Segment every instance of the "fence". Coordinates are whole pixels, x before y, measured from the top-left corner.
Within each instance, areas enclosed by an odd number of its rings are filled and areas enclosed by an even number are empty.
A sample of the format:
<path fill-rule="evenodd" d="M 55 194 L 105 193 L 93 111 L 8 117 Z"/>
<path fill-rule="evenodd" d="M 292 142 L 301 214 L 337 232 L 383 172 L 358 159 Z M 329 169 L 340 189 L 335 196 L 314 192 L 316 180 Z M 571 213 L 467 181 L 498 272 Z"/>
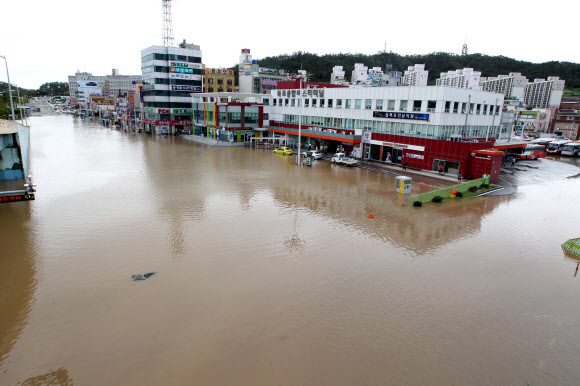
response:
<path fill-rule="evenodd" d="M 415 201 L 419 201 L 422 203 L 431 202 L 434 196 L 449 197 L 452 191 L 456 190 L 463 193 L 467 192 L 470 187 L 475 186 L 479 187 L 483 184 L 489 184 L 490 176 L 479 179 L 467 181 L 467 182 L 436 190 L 431 191 L 424 193 L 412 196 L 410 200 L 411 206 Z"/>

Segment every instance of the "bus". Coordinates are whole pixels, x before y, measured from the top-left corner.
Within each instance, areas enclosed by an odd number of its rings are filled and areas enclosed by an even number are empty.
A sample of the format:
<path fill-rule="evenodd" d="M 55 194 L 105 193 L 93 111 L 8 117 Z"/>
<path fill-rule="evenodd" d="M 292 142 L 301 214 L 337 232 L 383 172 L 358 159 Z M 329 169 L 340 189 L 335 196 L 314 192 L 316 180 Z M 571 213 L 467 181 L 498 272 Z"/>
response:
<path fill-rule="evenodd" d="M 566 144 L 562 147 L 561 154 L 567 156 L 579 156 L 580 150 L 580 141 L 573 141 L 575 142 L 570 142 Z"/>
<path fill-rule="evenodd" d="M 550 143 L 547 148 L 546 152 L 549 154 L 555 155 L 560 154 L 563 146 L 572 141 L 566 140 L 558 140 Z"/>
<path fill-rule="evenodd" d="M 539 158 L 545 158 L 545 152 L 546 146 L 544 145 L 529 143 L 523 148 L 521 153 L 510 153 L 511 157 L 522 160 L 529 159 L 537 160 Z"/>

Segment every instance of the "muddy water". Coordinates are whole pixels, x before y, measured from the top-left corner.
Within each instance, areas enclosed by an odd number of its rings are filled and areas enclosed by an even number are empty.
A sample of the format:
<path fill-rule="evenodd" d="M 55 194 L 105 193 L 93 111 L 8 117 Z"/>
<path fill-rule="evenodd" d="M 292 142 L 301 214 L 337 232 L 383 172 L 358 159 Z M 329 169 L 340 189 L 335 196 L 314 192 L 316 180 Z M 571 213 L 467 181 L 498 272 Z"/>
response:
<path fill-rule="evenodd" d="M 564 178 L 578 167 L 543 159 L 542 168 L 557 178 L 521 185 L 516 195 L 470 199 L 415 209 L 394 193 L 394 176 L 315 161 L 313 168 L 286 166 L 286 159 L 263 150 L 206 148 L 181 138 L 159 138 L 118 132 L 69 117 L 45 117 L 32 120 L 31 168 L 38 185 L 37 201 L 0 205 L 0 384 L 181 384 L 220 385 L 538 384 L 574 385 L 580 383 L 580 277 L 573 277 L 577 262 L 563 256 L 559 245 L 568 238 L 580 236 L 579 178 Z M 145 281 L 131 281 L 131 274 L 158 273 Z M 430 187 L 420 182 L 412 188 L 418 193 Z"/>

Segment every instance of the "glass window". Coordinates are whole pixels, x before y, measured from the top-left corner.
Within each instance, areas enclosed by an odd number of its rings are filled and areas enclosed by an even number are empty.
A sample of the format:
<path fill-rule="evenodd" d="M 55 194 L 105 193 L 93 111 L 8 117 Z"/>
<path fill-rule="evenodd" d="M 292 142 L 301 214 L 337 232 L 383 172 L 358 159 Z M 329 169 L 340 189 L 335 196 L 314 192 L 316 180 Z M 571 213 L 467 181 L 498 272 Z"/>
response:
<path fill-rule="evenodd" d="M 289 104 L 289 99 L 285 99 L 285 106 L 288 106 Z"/>
<path fill-rule="evenodd" d="M 319 101 L 319 105 L 320 107 L 324 107 L 325 105 L 325 101 L 324 99 L 320 99 Z"/>
<path fill-rule="evenodd" d="M 365 102 L 365 109 L 371 109 L 372 107 L 372 100 L 370 99 L 366 99 Z"/>
<path fill-rule="evenodd" d="M 208 81 L 209 84 L 213 84 L 214 79 L 213 78 L 209 78 Z"/>
<path fill-rule="evenodd" d="M 466 114 L 467 112 L 467 103 L 462 103 L 461 112 L 462 114 Z"/>
<path fill-rule="evenodd" d="M 408 103 L 408 101 L 406 100 L 402 100 L 401 99 L 400 104 L 399 110 L 402 111 L 407 111 Z"/>
<path fill-rule="evenodd" d="M 351 101 L 352 100 L 348 99 L 347 98 L 345 108 L 348 109 L 352 108 L 351 107 Z"/>
<path fill-rule="evenodd" d="M 266 97 L 263 101 L 263 105 L 265 106 L 269 106 L 269 99 L 267 98 Z"/>
<path fill-rule="evenodd" d="M 480 114 L 481 104 L 477 104 L 476 110 L 476 114 L 478 115 Z"/>
<path fill-rule="evenodd" d="M 355 107 L 353 108 L 357 109 L 360 109 L 361 107 L 361 99 L 356 99 L 355 102 Z"/>
<path fill-rule="evenodd" d="M 305 107 L 309 107 L 309 101 L 310 101 L 309 99 L 305 99 L 304 101 L 304 105 Z"/>
<path fill-rule="evenodd" d="M 453 113 L 458 113 L 459 103 L 460 102 L 453 102 Z"/>
<path fill-rule="evenodd" d="M 451 111 L 451 102 L 447 101 L 445 103 L 445 111 L 446 113 L 450 113 Z"/>
<path fill-rule="evenodd" d="M 436 101 L 428 101 L 427 107 L 427 111 L 430 112 L 435 112 L 436 108 Z"/>
<path fill-rule="evenodd" d="M 341 108 L 342 106 L 342 99 L 337 99 L 336 106 L 337 108 Z"/>
<path fill-rule="evenodd" d="M 381 110 L 383 109 L 383 100 L 376 100 L 376 109 Z"/>
<path fill-rule="evenodd" d="M 263 119 L 265 120 L 269 120 L 269 114 L 267 113 L 263 113 Z"/>
<path fill-rule="evenodd" d="M 474 113 L 474 103 L 470 103 L 469 108 L 469 113 L 472 114 Z"/>
<path fill-rule="evenodd" d="M 483 115 L 487 115 L 488 105 L 483 105 L 482 114 Z"/>
<path fill-rule="evenodd" d="M 291 106 L 295 106 L 296 102 L 295 104 L 296 101 L 293 97 L 291 100 Z"/>
<path fill-rule="evenodd" d="M 421 111 L 421 109 L 422 101 L 413 101 L 413 111 Z"/>
<path fill-rule="evenodd" d="M 218 82 L 217 83 L 221 85 L 223 85 L 223 79 L 218 79 Z"/>
<path fill-rule="evenodd" d="M 273 99 L 273 106 L 277 106 L 277 99 Z"/>
<path fill-rule="evenodd" d="M 241 112 L 230 112 L 232 113 L 228 113 L 228 123 L 241 123 Z"/>
<path fill-rule="evenodd" d="M 490 115 L 494 115 L 494 107 L 495 107 L 494 105 L 490 105 Z"/>
<path fill-rule="evenodd" d="M 500 110 L 499 106 L 496 106 L 495 113 L 495 115 L 499 115 Z"/>
<path fill-rule="evenodd" d="M 388 100 L 387 110 L 395 110 L 395 100 Z"/>
<path fill-rule="evenodd" d="M 328 101 L 328 107 L 331 108 L 333 107 L 333 101 L 334 100 L 330 99 Z"/>
<path fill-rule="evenodd" d="M 282 99 L 279 99 L 279 106 L 283 106 Z"/>

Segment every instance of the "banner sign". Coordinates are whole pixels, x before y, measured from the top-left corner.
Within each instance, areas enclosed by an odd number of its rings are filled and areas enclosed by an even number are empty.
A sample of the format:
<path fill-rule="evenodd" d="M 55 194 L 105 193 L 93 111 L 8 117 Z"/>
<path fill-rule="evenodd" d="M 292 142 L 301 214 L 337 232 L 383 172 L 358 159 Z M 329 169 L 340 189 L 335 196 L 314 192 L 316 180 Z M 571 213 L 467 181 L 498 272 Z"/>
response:
<path fill-rule="evenodd" d="M 210 74 L 227 75 L 234 75 L 234 70 L 224 69 L 206 68 L 205 71 L 206 74 Z"/>
<path fill-rule="evenodd" d="M 193 112 L 193 110 L 191 109 L 183 109 L 185 108 L 178 109 L 176 108 L 172 110 L 173 112 L 173 114 L 192 114 Z"/>
<path fill-rule="evenodd" d="M 300 94 L 300 90 L 273 90 L 272 93 L 273 96 L 284 97 L 313 97 L 324 98 L 324 89 L 302 89 L 302 94 Z M 276 94 L 273 93 L 276 92 Z"/>
<path fill-rule="evenodd" d="M 411 153 L 405 153 L 405 156 L 409 158 L 424 159 L 424 155 L 415 154 Z"/>
<path fill-rule="evenodd" d="M 429 121 L 429 114 L 421 113 L 409 113 L 393 112 L 373 111 L 373 118 L 386 118 L 399 119 L 416 120 Z"/>
<path fill-rule="evenodd" d="M 264 84 L 262 85 L 275 86 L 277 85 L 277 82 L 273 81 L 263 81 L 262 83 Z"/>
<path fill-rule="evenodd" d="M 98 83 L 94 81 L 77 81 L 78 85 L 81 87 L 96 88 L 98 87 Z"/>
<path fill-rule="evenodd" d="M 192 75 L 178 74 L 170 73 L 169 75 L 170 79 L 181 79 L 194 80 L 194 76 Z M 201 80 L 201 75 L 199 79 L 196 80 Z"/>
<path fill-rule="evenodd" d="M 163 125 L 193 125 L 193 121 L 191 120 L 158 120 L 144 119 L 144 122 L 150 124 L 162 126 Z"/>
<path fill-rule="evenodd" d="M 90 98 L 92 103 L 94 103 L 98 105 L 115 105 L 116 100 L 112 97 L 98 96 L 93 96 L 91 97 Z"/>
<path fill-rule="evenodd" d="M 192 91 L 194 92 L 201 91 L 201 86 L 197 86 L 179 85 L 171 85 L 171 90 L 178 91 Z"/>
<path fill-rule="evenodd" d="M 35 200 L 35 195 L 33 194 L 24 194 L 20 195 L 0 196 L 0 203 L 5 203 L 23 201 Z"/>
<path fill-rule="evenodd" d="M 368 131 L 363 133 L 362 140 L 363 143 L 371 143 L 371 140 L 372 132 L 371 132 Z"/>
<path fill-rule="evenodd" d="M 194 74 L 193 69 L 189 68 L 173 67 L 170 68 L 171 72 L 181 73 L 192 74 Z"/>
<path fill-rule="evenodd" d="M 537 116 L 538 111 L 520 111 L 520 115 L 535 116 L 533 117 Z"/>

